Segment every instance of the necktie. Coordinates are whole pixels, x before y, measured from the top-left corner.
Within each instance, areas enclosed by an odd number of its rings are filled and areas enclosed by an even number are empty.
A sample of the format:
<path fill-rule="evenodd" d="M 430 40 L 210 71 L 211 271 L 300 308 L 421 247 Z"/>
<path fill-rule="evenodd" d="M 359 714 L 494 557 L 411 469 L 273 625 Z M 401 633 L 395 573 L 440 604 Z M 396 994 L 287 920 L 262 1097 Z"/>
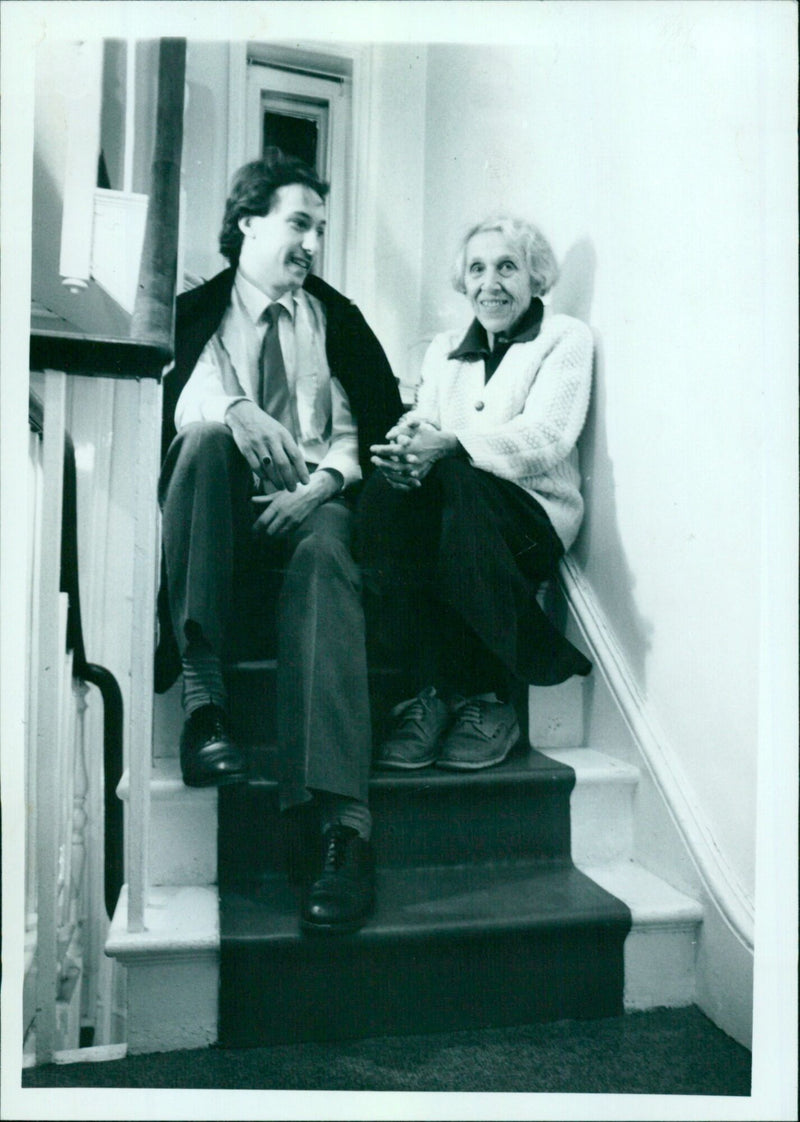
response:
<path fill-rule="evenodd" d="M 259 404 L 263 410 L 286 427 L 295 438 L 297 432 L 279 333 L 279 320 L 283 309 L 280 304 L 274 303 L 265 308 L 264 317 L 267 324 L 259 359 Z"/>

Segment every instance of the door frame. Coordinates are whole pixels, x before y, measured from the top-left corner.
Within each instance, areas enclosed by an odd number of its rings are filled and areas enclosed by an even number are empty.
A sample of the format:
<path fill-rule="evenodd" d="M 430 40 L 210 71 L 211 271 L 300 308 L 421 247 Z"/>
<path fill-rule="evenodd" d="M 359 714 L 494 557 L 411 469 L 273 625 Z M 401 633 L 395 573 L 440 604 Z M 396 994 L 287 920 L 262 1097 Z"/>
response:
<path fill-rule="evenodd" d="M 247 82 L 248 58 L 316 74 L 345 78 L 351 85 L 350 135 L 345 152 L 340 154 L 345 187 L 344 229 L 335 233 L 331 227 L 327 236 L 330 249 L 325 280 L 358 301 L 369 318 L 374 295 L 371 279 L 375 257 L 377 210 L 375 205 L 374 162 L 371 158 L 375 145 L 369 110 L 372 99 L 375 70 L 372 44 L 297 43 L 290 47 L 280 43 L 245 41 L 228 44 L 228 122 L 227 175 L 229 184 L 235 172 L 247 160 Z M 338 243 L 340 251 L 335 253 L 334 248 Z"/>

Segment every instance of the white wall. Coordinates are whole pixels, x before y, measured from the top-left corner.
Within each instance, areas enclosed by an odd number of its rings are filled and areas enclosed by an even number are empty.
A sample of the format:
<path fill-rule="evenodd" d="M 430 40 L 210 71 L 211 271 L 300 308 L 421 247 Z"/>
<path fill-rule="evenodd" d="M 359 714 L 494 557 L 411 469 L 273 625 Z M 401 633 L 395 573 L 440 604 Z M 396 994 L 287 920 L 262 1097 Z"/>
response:
<path fill-rule="evenodd" d="M 497 207 L 531 216 L 551 238 L 564 270 L 552 304 L 591 322 L 598 344 L 594 402 L 582 447 L 588 514 L 575 553 L 687 775 L 718 844 L 746 896 L 753 899 L 758 720 L 761 467 L 765 453 L 761 378 L 794 377 L 768 358 L 768 317 L 784 279 L 768 266 L 767 253 L 788 216 L 771 208 L 768 158 L 780 126 L 791 128 L 790 109 L 776 101 L 787 85 L 774 49 L 781 40 L 780 5 L 538 5 L 526 46 L 380 44 L 373 50 L 368 188 L 375 210 L 356 215 L 366 267 L 348 286 L 370 319 L 401 378 L 413 376 L 421 340 L 467 313 L 466 303 L 447 284 L 450 255 L 462 227 Z M 187 269 L 208 276 L 223 263 L 213 250 L 226 190 L 227 45 L 190 42 L 184 180 L 189 191 Z"/>
<path fill-rule="evenodd" d="M 363 238 L 357 275 L 348 279 L 349 295 L 356 299 L 384 347 L 394 371 L 403 383 L 414 383 L 418 367 L 418 330 L 423 284 L 423 223 L 425 182 L 426 118 L 425 112 L 427 47 L 423 44 L 376 45 L 372 51 L 372 79 L 368 109 L 370 137 L 366 197 L 371 201 L 355 217 L 355 235 Z"/>
<path fill-rule="evenodd" d="M 184 136 L 181 178 L 187 192 L 185 272 L 207 280 L 228 263 L 217 251 L 217 243 L 227 192 L 228 86 L 228 45 L 223 42 L 201 42 L 190 40 L 187 45 L 186 75 L 187 97 L 184 121 Z"/>
<path fill-rule="evenodd" d="M 92 280 L 81 293 L 73 293 L 63 286 L 60 275 L 60 264 L 64 186 L 66 173 L 72 98 L 76 98 L 82 112 L 100 117 L 100 89 L 93 89 L 88 79 L 82 83 L 75 80 L 74 70 L 82 58 L 80 46 L 73 42 L 43 40 L 35 56 L 35 132 L 33 154 L 32 204 L 35 217 L 31 227 L 32 257 L 31 295 L 37 305 L 59 316 L 80 330 L 107 336 L 128 337 L 129 318 L 114 300 Z"/>
<path fill-rule="evenodd" d="M 762 378 L 794 378 L 794 368 L 774 368 L 767 355 L 765 309 L 786 279 L 767 271 L 769 240 L 788 216 L 770 211 L 763 147 L 774 142 L 773 128 L 792 126 L 767 81 L 776 28 L 758 5 L 695 5 L 691 9 L 620 5 L 619 26 L 613 27 L 614 6 L 560 6 L 544 11 L 527 47 L 429 47 L 421 330 L 438 330 L 460 312 L 463 300 L 447 289 L 447 265 L 457 234 L 466 222 L 498 207 L 518 212 L 540 223 L 564 264 L 564 280 L 553 295 L 553 305 L 588 319 L 598 338 L 596 399 L 582 448 L 589 516 L 575 551 L 644 692 L 656 711 L 728 862 L 748 896 L 753 899 L 759 677 L 760 475 L 765 448 L 761 424 Z"/>

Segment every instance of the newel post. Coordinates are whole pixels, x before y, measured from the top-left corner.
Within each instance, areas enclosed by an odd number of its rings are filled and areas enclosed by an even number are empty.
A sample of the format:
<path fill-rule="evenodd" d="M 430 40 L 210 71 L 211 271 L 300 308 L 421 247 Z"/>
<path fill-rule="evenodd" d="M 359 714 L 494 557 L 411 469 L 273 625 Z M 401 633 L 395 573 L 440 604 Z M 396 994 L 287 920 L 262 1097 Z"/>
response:
<path fill-rule="evenodd" d="M 132 671 L 129 727 L 129 760 L 130 794 L 128 833 L 128 930 L 143 931 L 148 890 L 147 869 L 149 842 L 149 795 L 153 734 L 153 667 L 159 539 L 156 487 L 159 469 L 161 422 L 161 385 L 156 379 L 143 378 L 138 381 L 138 451 L 135 515 L 136 519 L 133 594 L 135 608 L 132 639 Z M 182 146 L 186 42 L 181 39 L 162 39 L 159 52 L 158 113 L 147 221 L 131 333 L 132 339 L 172 352 L 178 240 L 181 150 Z"/>

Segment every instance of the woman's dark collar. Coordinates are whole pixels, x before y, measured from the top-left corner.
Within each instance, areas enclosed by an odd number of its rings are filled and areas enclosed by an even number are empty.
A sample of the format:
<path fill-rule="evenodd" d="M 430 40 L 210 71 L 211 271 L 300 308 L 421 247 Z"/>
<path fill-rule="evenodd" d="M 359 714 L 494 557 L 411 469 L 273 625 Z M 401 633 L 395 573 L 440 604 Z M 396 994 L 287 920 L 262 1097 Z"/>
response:
<path fill-rule="evenodd" d="M 491 353 L 485 328 L 474 318 L 459 345 L 447 355 L 448 359 L 461 359 L 467 361 L 480 361 Z M 536 338 L 540 332 L 544 311 L 544 306 L 540 298 L 536 297 L 531 302 L 526 310 L 518 320 L 512 335 L 502 339 L 498 338 L 497 342 L 509 345 L 515 343 L 527 342 Z"/>

